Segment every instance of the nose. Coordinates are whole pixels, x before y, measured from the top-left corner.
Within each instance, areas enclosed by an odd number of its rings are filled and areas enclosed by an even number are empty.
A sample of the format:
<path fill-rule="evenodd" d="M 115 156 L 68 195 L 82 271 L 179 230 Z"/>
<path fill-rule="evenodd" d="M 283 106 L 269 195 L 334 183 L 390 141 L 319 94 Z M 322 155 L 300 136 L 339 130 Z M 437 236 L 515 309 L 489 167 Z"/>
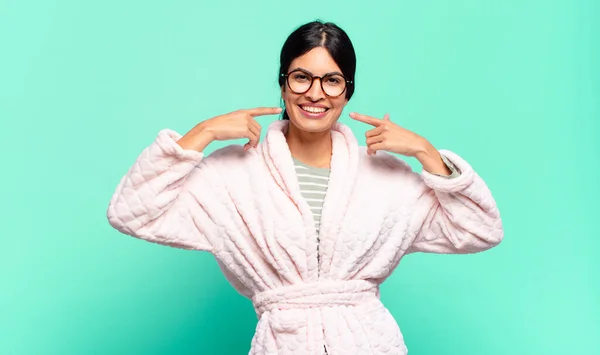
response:
<path fill-rule="evenodd" d="M 319 100 L 325 97 L 325 94 L 322 89 L 321 84 L 321 79 L 319 78 L 315 78 L 312 83 L 311 87 L 309 89 L 305 94 L 306 97 L 310 100 L 314 102 Z"/>

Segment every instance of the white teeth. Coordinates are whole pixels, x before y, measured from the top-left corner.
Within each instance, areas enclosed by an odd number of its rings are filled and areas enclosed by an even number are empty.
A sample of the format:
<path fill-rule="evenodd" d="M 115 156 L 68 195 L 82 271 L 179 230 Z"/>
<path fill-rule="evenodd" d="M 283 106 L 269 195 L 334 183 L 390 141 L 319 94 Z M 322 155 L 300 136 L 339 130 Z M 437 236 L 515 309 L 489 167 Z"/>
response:
<path fill-rule="evenodd" d="M 326 111 L 328 109 L 321 107 L 303 106 L 301 106 L 302 109 L 309 112 L 314 113 L 322 113 Z"/>

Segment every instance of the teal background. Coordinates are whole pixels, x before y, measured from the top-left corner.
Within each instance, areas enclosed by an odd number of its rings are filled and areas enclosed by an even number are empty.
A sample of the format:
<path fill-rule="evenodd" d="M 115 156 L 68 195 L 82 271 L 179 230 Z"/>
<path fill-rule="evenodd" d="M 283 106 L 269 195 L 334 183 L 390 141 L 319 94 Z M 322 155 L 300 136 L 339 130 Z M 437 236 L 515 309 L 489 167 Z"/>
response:
<path fill-rule="evenodd" d="M 184 133 L 199 121 L 237 109 L 279 104 L 277 77 L 279 51 L 286 37 L 298 25 L 317 18 L 338 23 L 348 32 L 358 53 L 357 90 L 340 121 L 351 126 L 362 144 L 368 126 L 349 120 L 350 110 L 381 117 L 388 111 L 395 122 L 428 138 L 436 147 L 450 149 L 466 158 L 486 181 L 497 200 L 504 222 L 505 240 L 498 248 L 476 255 L 410 255 L 382 287 L 382 298 L 399 323 L 411 354 L 600 355 L 599 215 L 600 131 L 600 3 L 593 0 L 370 2 L 327 1 L 280 2 L 222 1 L 0 1 L 0 149 L 1 155 L 0 354 L 161 354 L 247 354 L 256 321 L 250 302 L 232 291 L 209 254 L 163 247 L 125 236 L 110 228 L 105 216 L 107 204 L 121 176 L 163 127 Z M 265 125 L 277 118 L 272 116 L 259 119 Z M 209 152 L 223 145 L 212 144 Z"/>

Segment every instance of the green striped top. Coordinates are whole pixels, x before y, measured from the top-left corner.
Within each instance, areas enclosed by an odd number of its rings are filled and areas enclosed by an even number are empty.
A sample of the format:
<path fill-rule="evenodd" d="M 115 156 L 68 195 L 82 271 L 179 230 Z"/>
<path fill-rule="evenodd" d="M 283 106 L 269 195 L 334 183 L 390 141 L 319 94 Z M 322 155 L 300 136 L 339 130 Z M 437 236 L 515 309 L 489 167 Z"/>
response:
<path fill-rule="evenodd" d="M 322 208 L 329 181 L 330 169 L 326 168 L 318 168 L 306 165 L 294 158 L 295 169 L 301 193 L 303 197 L 309 205 L 312 212 L 315 223 L 317 234 L 319 233 Z"/>

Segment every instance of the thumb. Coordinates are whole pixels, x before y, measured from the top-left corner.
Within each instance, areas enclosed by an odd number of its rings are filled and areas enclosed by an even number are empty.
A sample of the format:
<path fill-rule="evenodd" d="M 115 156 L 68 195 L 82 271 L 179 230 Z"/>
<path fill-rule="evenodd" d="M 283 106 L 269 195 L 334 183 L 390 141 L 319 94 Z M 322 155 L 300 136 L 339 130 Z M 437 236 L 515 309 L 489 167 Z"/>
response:
<path fill-rule="evenodd" d="M 390 121 L 391 121 L 390 118 L 390 116 L 387 112 L 384 116 L 383 120 Z"/>

